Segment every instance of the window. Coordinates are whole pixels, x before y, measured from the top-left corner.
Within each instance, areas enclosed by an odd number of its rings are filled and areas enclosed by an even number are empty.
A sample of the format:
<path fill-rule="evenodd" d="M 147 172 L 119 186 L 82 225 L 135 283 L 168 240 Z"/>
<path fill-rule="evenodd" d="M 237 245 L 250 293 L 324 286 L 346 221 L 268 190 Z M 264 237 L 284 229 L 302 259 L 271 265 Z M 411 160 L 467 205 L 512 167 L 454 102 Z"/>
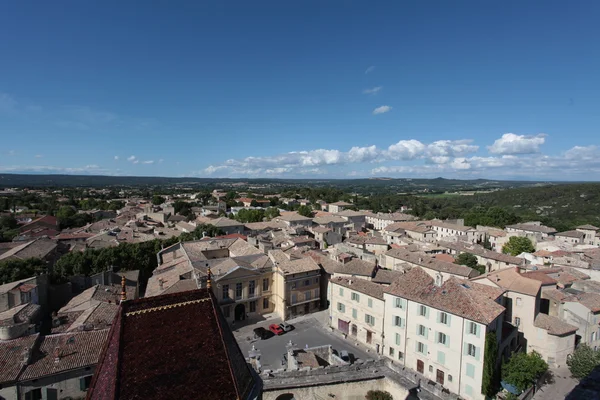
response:
<path fill-rule="evenodd" d="M 433 372 L 433 367 L 431 364 L 428 369 L 429 369 L 429 372 Z"/>
<path fill-rule="evenodd" d="M 315 289 L 314 290 L 314 295 L 315 299 L 319 298 L 320 292 L 319 288 Z"/>
<path fill-rule="evenodd" d="M 453 378 L 452 379 L 452 375 L 448 375 L 448 381 L 451 382 L 452 382 Z"/>
<path fill-rule="evenodd" d="M 365 314 L 365 322 L 368 324 L 372 326 L 375 325 L 375 318 L 372 316 L 368 314 Z"/>
<path fill-rule="evenodd" d="M 368 307 L 372 308 L 373 306 L 372 298 L 371 300 L 369 297 L 368 302 Z"/>
<path fill-rule="evenodd" d="M 306 301 L 311 300 L 311 291 L 306 291 L 308 292 L 305 292 L 304 296 L 304 300 Z"/>
<path fill-rule="evenodd" d="M 521 326 L 520 325 L 520 319 L 519 317 L 515 317 L 514 321 L 515 321 L 514 325 L 517 327 Z"/>
<path fill-rule="evenodd" d="M 269 280 L 270 279 L 266 278 L 264 279 L 263 280 L 263 291 L 268 291 L 269 289 Z"/>
<path fill-rule="evenodd" d="M 256 301 L 253 301 L 249 302 L 250 313 L 251 312 L 256 312 Z"/>
<path fill-rule="evenodd" d="M 416 351 L 422 354 L 426 354 L 426 346 L 425 344 L 421 342 L 417 342 L 416 349 Z"/>
<path fill-rule="evenodd" d="M 249 296 L 253 297 L 255 294 L 255 281 L 253 280 L 251 281 L 249 281 Z"/>
<path fill-rule="evenodd" d="M 403 352 L 399 351 L 398 354 L 398 359 L 401 360 L 402 360 L 404 355 Z"/>
<path fill-rule="evenodd" d="M 268 309 L 269 307 L 269 302 L 268 298 L 264 298 L 263 301 L 263 309 Z"/>
<path fill-rule="evenodd" d="M 443 344 L 447 346 L 448 340 L 447 335 L 441 332 L 438 332 L 437 342 L 441 344 Z"/>
<path fill-rule="evenodd" d="M 341 303 L 338 302 L 338 311 L 341 311 L 339 312 L 344 313 L 345 311 L 345 305 Z"/>
<path fill-rule="evenodd" d="M 444 365 L 445 363 L 445 353 L 438 351 L 437 354 L 437 362 L 440 364 Z"/>
<path fill-rule="evenodd" d="M 516 304 L 517 306 L 521 306 L 522 304 L 522 298 L 518 297 L 516 299 Z"/>
<path fill-rule="evenodd" d="M 422 325 L 418 325 L 417 328 L 417 334 L 420 336 L 426 336 L 427 334 L 427 329 L 426 327 Z"/>
<path fill-rule="evenodd" d="M 396 333 L 395 336 L 395 344 L 399 346 L 400 346 L 401 341 L 401 337 L 400 334 Z"/>
<path fill-rule="evenodd" d="M 222 296 L 223 300 L 225 300 L 229 299 L 229 285 L 227 284 L 222 286 Z"/>
<path fill-rule="evenodd" d="M 236 283 L 236 299 L 241 299 L 242 297 L 242 283 Z"/>
<path fill-rule="evenodd" d="M 402 327 L 402 321 L 401 317 L 397 316 L 394 316 L 394 325 L 398 327 Z"/>
<path fill-rule="evenodd" d="M 294 292 L 291 296 L 291 303 L 293 304 L 297 303 L 297 294 L 295 293 Z"/>
<path fill-rule="evenodd" d="M 223 308 L 223 313 L 225 317 L 225 318 L 229 318 L 230 316 L 230 306 L 227 306 Z"/>
<path fill-rule="evenodd" d="M 422 316 L 427 316 L 427 307 L 423 305 L 420 305 L 419 308 L 419 315 Z"/>
<path fill-rule="evenodd" d="M 592 332 L 591 335 L 591 341 L 594 341 L 595 339 L 595 332 Z"/>
<path fill-rule="evenodd" d="M 41 388 L 37 388 L 30 391 L 25 394 L 25 399 L 28 400 L 41 400 L 42 398 L 42 392 Z"/>
<path fill-rule="evenodd" d="M 318 277 L 314 279 L 314 284 L 318 284 L 319 282 L 319 278 Z"/>
<path fill-rule="evenodd" d="M 477 348 L 476 346 L 472 344 L 468 344 L 467 347 L 467 353 L 469 356 L 476 357 L 477 352 Z"/>
<path fill-rule="evenodd" d="M 310 280 L 305 280 L 304 282 L 304 286 L 309 286 L 310 284 Z"/>
<path fill-rule="evenodd" d="M 390 347 L 389 350 L 389 356 L 393 357 L 395 352 L 394 349 L 395 348 Z"/>
<path fill-rule="evenodd" d="M 358 293 L 352 292 L 351 295 L 351 299 L 354 301 L 360 302 L 358 301 L 360 301 L 360 297 Z"/>
<path fill-rule="evenodd" d="M 470 396 L 474 395 L 473 394 L 473 388 L 469 385 L 465 385 L 465 393 Z"/>
<path fill-rule="evenodd" d="M 439 322 L 446 325 L 449 325 L 449 321 L 448 314 L 444 312 L 440 312 L 439 315 Z"/>
<path fill-rule="evenodd" d="M 478 336 L 478 326 L 477 324 L 473 322 L 469 322 L 469 332 L 470 334 Z"/>
<path fill-rule="evenodd" d="M 400 298 L 395 298 L 394 306 L 397 308 L 403 308 L 403 306 L 402 299 Z"/>
<path fill-rule="evenodd" d="M 466 374 L 468 377 L 475 378 L 475 366 L 471 364 L 467 363 L 466 366 Z"/>
<path fill-rule="evenodd" d="M 85 391 L 87 391 L 89 388 L 91 383 L 92 377 L 93 376 L 85 376 L 87 377 L 80 378 L 80 390 Z"/>
<path fill-rule="evenodd" d="M 357 317 L 357 309 L 354 309 L 353 307 L 352 312 L 352 316 L 355 320 Z"/>
<path fill-rule="evenodd" d="M 343 296 L 344 295 L 344 291 L 343 288 L 340 287 L 339 290 L 339 296 Z"/>

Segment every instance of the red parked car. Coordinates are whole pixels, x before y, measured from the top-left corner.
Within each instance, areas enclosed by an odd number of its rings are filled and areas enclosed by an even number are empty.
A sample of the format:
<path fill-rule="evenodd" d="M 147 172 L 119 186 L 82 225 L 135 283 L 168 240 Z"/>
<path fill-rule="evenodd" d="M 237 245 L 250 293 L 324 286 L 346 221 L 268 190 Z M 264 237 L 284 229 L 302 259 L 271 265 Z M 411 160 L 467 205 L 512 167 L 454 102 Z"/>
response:
<path fill-rule="evenodd" d="M 284 330 L 279 325 L 275 324 L 271 324 L 269 327 L 269 330 L 275 334 L 278 335 L 280 335 L 284 333 Z"/>

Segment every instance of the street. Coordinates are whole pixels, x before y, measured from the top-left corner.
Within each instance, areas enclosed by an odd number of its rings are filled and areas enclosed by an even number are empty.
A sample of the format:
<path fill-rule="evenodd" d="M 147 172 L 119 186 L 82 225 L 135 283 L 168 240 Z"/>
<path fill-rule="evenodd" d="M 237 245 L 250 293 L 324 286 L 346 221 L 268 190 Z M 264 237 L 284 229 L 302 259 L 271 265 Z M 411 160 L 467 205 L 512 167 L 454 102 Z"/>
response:
<path fill-rule="evenodd" d="M 564 367 L 563 368 L 552 370 L 553 376 L 552 383 L 549 383 L 540 388 L 535 394 L 533 398 L 535 400 L 563 400 L 579 382 L 576 379 L 572 378 L 568 368 Z"/>
<path fill-rule="evenodd" d="M 282 335 L 263 340 L 253 338 L 253 329 L 260 326 L 266 328 L 273 323 L 278 323 L 282 321 L 275 318 L 245 326 L 233 332 L 243 353 L 246 357 L 253 346 L 260 354 L 260 361 L 263 369 L 277 369 L 282 368 L 282 360 L 287 351 L 286 346 L 290 341 L 299 348 L 331 345 L 336 351 L 346 350 L 357 360 L 375 359 L 379 356 L 372 350 L 364 346 L 356 347 L 354 343 L 341 337 L 338 332 L 332 332 L 324 327 L 315 317 L 309 316 L 289 321 L 296 329 Z"/>

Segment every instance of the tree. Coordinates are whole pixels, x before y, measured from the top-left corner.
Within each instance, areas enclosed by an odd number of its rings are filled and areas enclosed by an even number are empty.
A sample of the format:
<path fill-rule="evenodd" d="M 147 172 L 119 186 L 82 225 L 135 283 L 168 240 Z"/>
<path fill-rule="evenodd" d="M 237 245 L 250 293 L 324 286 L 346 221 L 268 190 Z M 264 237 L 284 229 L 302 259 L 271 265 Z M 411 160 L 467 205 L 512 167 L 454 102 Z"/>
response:
<path fill-rule="evenodd" d="M 366 400 L 393 400 L 392 396 L 389 392 L 385 391 L 377 390 L 369 390 L 365 396 Z"/>
<path fill-rule="evenodd" d="M 468 266 L 469 267 L 474 269 L 477 267 L 478 263 L 476 256 L 470 253 L 462 253 L 460 254 L 459 254 L 455 261 L 455 264 Z"/>
<path fill-rule="evenodd" d="M 305 205 L 301 205 L 297 210 L 298 214 L 307 217 L 312 217 L 312 208 L 309 206 Z"/>
<path fill-rule="evenodd" d="M 484 361 L 481 393 L 487 397 L 492 398 L 497 393 L 499 385 L 498 372 L 496 366 L 498 348 L 496 332 L 490 332 L 486 334 L 484 356 Z"/>
<path fill-rule="evenodd" d="M 507 243 L 503 246 L 502 251 L 503 253 L 513 255 L 511 256 L 516 256 L 524 252 L 531 253 L 535 252 L 535 248 L 533 244 L 530 239 L 526 237 L 512 236 Z"/>
<path fill-rule="evenodd" d="M 47 266 L 45 261 L 39 258 L 31 258 L 27 259 L 12 259 L 0 262 L 0 284 L 8 283 L 42 274 L 47 272 Z"/>
<path fill-rule="evenodd" d="M 159 205 L 164 203 L 165 202 L 165 198 L 161 196 L 157 195 L 153 195 L 152 199 L 151 201 L 153 205 Z"/>
<path fill-rule="evenodd" d="M 523 391 L 529 387 L 541 376 L 547 371 L 548 365 L 537 352 L 534 351 L 530 353 L 518 352 L 520 353 L 514 353 L 508 361 L 502 365 L 502 380 L 516 387 L 518 390 Z"/>
<path fill-rule="evenodd" d="M 251 204 L 250 203 L 251 207 L 258 207 L 259 204 L 258 203 L 256 200 L 257 199 L 252 199 Z"/>
<path fill-rule="evenodd" d="M 464 265 L 477 270 L 480 274 L 484 274 L 486 271 L 485 265 L 478 264 L 476 256 L 470 253 L 461 253 L 454 262 L 459 265 Z"/>
<path fill-rule="evenodd" d="M 269 219 L 272 219 L 278 216 L 280 216 L 280 213 L 278 209 L 274 207 L 270 207 L 265 210 L 265 217 Z"/>
<path fill-rule="evenodd" d="M 0 229 L 12 230 L 18 227 L 18 222 L 14 217 L 9 215 L 10 216 L 4 216 L 0 217 Z"/>
<path fill-rule="evenodd" d="M 567 364 L 572 375 L 577 379 L 581 379 L 589 375 L 594 368 L 600 364 L 600 352 L 593 349 L 586 344 L 583 343 L 578 346 L 573 354 L 567 359 Z"/>

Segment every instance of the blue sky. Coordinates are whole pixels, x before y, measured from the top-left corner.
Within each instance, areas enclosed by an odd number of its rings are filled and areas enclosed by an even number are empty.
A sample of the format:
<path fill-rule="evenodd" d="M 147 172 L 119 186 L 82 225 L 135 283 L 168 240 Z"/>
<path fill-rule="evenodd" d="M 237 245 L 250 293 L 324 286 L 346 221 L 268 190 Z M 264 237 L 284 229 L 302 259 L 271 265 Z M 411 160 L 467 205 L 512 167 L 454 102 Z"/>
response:
<path fill-rule="evenodd" d="M 600 25 L 597 20 L 599 1 L 459 1 L 331 1 L 129 2 L 112 1 L 0 2 L 0 172 L 223 177 L 446 177 L 507 179 L 600 180 Z"/>

